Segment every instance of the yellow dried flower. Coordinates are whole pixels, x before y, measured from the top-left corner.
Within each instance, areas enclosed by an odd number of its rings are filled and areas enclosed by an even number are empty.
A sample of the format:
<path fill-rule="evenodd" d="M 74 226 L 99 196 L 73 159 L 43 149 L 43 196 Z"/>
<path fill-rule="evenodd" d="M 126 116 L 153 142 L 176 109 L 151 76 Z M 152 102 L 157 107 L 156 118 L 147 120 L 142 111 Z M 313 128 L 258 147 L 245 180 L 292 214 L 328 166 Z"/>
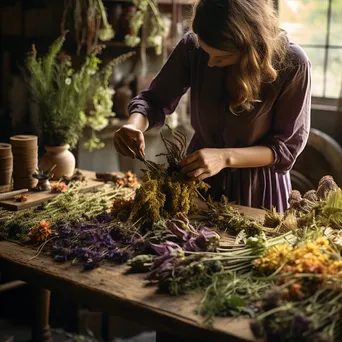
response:
<path fill-rule="evenodd" d="M 329 246 L 329 241 L 325 238 L 320 238 L 314 241 L 307 241 L 298 245 L 294 248 L 288 245 L 281 245 L 270 248 L 266 251 L 263 257 L 256 260 L 255 259 L 254 266 L 258 271 L 268 274 L 272 273 L 284 265 L 282 272 L 285 273 L 309 273 L 334 274 L 342 272 L 342 260 L 335 260 L 332 258 L 333 254 L 333 250 Z"/>
<path fill-rule="evenodd" d="M 271 273 L 277 270 L 281 266 L 286 263 L 292 250 L 291 246 L 287 244 L 281 244 L 267 249 L 263 257 L 259 258 L 254 261 L 254 267 L 259 271 L 263 273 Z"/>

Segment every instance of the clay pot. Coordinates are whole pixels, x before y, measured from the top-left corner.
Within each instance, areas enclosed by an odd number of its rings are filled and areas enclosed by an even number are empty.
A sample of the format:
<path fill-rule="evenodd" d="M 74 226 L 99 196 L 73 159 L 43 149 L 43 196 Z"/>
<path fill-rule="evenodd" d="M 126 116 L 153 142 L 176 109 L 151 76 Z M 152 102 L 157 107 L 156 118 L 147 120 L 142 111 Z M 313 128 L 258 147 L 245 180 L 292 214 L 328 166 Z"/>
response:
<path fill-rule="evenodd" d="M 38 140 L 37 136 L 29 135 L 18 135 L 10 137 L 10 140 L 12 145 L 13 157 L 13 177 L 14 189 L 27 188 L 29 189 L 33 187 L 37 184 L 37 180 L 32 177 L 32 173 L 37 169 L 38 161 Z"/>
<path fill-rule="evenodd" d="M 12 171 L 13 165 L 13 157 L 11 156 L 9 157 L 0 157 L 0 170 L 6 170 L 11 169 Z"/>
<path fill-rule="evenodd" d="M 0 185 L 9 185 L 11 183 L 12 175 L 12 170 L 1 170 L 0 173 Z"/>
<path fill-rule="evenodd" d="M 0 158 L 12 157 L 10 156 L 12 156 L 12 152 L 11 145 L 6 143 L 0 143 Z"/>
<path fill-rule="evenodd" d="M 53 172 L 54 175 L 52 179 L 55 180 L 59 180 L 63 176 L 71 177 L 75 171 L 75 167 L 76 161 L 74 155 L 69 151 L 70 145 L 66 144 L 61 146 L 46 146 L 44 147 L 47 152 L 42 158 L 40 162 L 39 169 L 46 171 L 51 169 L 55 164 L 56 166 Z"/>
<path fill-rule="evenodd" d="M 12 189 L 12 185 L 10 184 L 6 185 L 0 185 L 0 193 L 7 192 L 11 191 Z"/>
<path fill-rule="evenodd" d="M 18 148 L 22 147 L 26 149 L 34 149 L 37 147 L 38 143 L 38 138 L 37 136 L 29 135 L 18 135 L 10 137 L 11 144 L 13 148 L 19 147 Z"/>
<path fill-rule="evenodd" d="M 11 146 L 10 144 L 0 143 L 0 186 L 5 187 L 6 187 L 6 189 L 11 187 L 12 179 L 13 164 L 13 160 Z"/>

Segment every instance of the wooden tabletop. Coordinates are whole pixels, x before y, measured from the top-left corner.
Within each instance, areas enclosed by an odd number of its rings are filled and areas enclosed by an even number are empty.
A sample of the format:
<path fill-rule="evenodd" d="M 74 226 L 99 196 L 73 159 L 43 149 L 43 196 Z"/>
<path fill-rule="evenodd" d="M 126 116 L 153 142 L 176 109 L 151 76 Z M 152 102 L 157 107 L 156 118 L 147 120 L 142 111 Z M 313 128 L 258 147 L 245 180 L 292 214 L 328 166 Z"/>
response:
<path fill-rule="evenodd" d="M 0 266 L 2 270 L 16 275 L 18 279 L 60 294 L 69 295 L 92 308 L 111 313 L 136 321 L 152 329 L 168 331 L 201 340 L 214 341 L 254 341 L 253 336 L 249 328 L 249 323 L 247 319 L 216 318 L 212 328 L 203 326 L 203 318 L 194 313 L 198 306 L 201 296 L 193 294 L 179 297 L 174 297 L 157 293 L 156 287 L 147 285 L 142 274 L 127 274 L 128 270 L 126 266 L 113 266 L 106 264 L 92 271 L 82 272 L 81 267 L 66 263 L 62 264 L 54 262 L 51 257 L 42 254 L 31 260 L 30 259 L 35 253 L 34 249 L 5 241 L 0 241 Z M 263 213 L 261 210 L 240 207 L 241 211 L 252 217 L 262 217 Z"/>

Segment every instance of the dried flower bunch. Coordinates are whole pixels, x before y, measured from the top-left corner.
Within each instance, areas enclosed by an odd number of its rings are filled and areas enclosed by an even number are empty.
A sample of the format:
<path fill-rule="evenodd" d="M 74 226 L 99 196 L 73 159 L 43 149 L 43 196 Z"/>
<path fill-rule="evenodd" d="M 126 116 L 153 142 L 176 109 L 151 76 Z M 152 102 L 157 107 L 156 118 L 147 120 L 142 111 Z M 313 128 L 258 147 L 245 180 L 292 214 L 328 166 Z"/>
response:
<path fill-rule="evenodd" d="M 189 180 L 184 174 L 180 173 L 180 168 L 179 163 L 185 157 L 187 144 L 186 137 L 182 132 L 174 131 L 168 126 L 167 127 L 172 134 L 174 141 L 167 139 L 161 131 L 161 136 L 166 149 L 166 154 L 160 154 L 166 156 L 168 166 L 151 162 L 145 162 L 147 169 L 141 179 L 141 186 L 137 189 L 130 219 L 134 222 L 139 222 L 144 225 L 149 229 L 153 223 L 158 221 L 163 217 L 172 217 L 179 212 L 186 214 L 195 209 L 195 200 L 199 195 L 199 191 L 205 191 L 210 187 L 202 181 Z"/>
<path fill-rule="evenodd" d="M 58 183 L 53 183 L 51 186 L 51 192 L 56 193 L 64 193 L 68 191 L 68 185 L 67 185 L 63 182 L 56 182 Z"/>
<path fill-rule="evenodd" d="M 229 233 L 235 235 L 239 234 L 240 232 L 244 232 L 245 236 L 248 237 L 252 236 L 259 235 L 263 232 L 263 225 L 259 222 L 255 220 L 249 219 L 243 216 L 238 210 L 233 208 L 232 205 L 224 195 L 222 197 L 220 202 L 213 202 L 210 197 L 206 202 L 207 208 L 202 210 L 203 219 L 207 220 L 211 224 L 219 229 L 219 230 L 228 232 Z"/>
<path fill-rule="evenodd" d="M 334 341 L 342 334 L 338 324 L 342 308 L 341 295 L 341 278 L 342 264 L 340 253 L 337 253 L 327 239 L 319 238 L 314 241 L 304 241 L 293 247 L 286 245 L 279 245 L 266 250 L 264 256 L 254 261 L 254 267 L 258 272 L 272 274 L 263 279 L 269 283 L 273 280 L 275 287 L 262 295 L 258 302 L 254 301 L 255 320 L 252 324 L 252 329 L 256 337 L 267 337 L 267 341 L 272 336 L 282 337 L 282 341 Z"/>
<path fill-rule="evenodd" d="M 106 260 L 110 261 L 125 262 L 131 257 L 135 239 L 133 236 L 135 232 L 130 232 L 126 231 L 119 226 L 113 225 L 111 216 L 104 211 L 92 220 L 75 222 L 61 222 L 55 226 L 55 238 L 52 244 L 52 254 L 55 260 L 59 262 L 63 262 L 71 260 L 80 262 L 85 270 L 90 270 L 99 267 L 101 263 Z"/>
<path fill-rule="evenodd" d="M 29 231 L 28 236 L 32 241 L 40 243 L 46 241 L 51 236 L 52 232 L 50 226 L 51 228 L 51 223 L 50 221 L 42 220 Z"/>
<path fill-rule="evenodd" d="M 19 211 L 14 215 L 0 217 L 0 233 L 5 238 L 19 240 L 19 241 L 26 240 L 28 232 L 34 227 L 38 225 L 42 220 L 51 221 L 51 229 L 60 222 L 76 222 L 82 220 L 90 220 L 102 212 L 111 209 L 114 198 L 121 198 L 132 197 L 134 190 L 127 188 L 117 187 L 101 189 L 99 191 L 88 193 L 82 193 L 81 190 L 84 185 L 80 182 L 74 182 L 69 185 L 68 191 L 59 194 L 47 203 L 45 203 L 36 208 Z"/>
<path fill-rule="evenodd" d="M 273 228 L 275 232 L 282 233 L 288 231 L 295 231 L 299 234 L 319 234 L 323 233 L 331 238 L 335 237 L 336 242 L 338 242 L 342 225 L 342 191 L 337 185 L 332 177 L 327 175 L 321 178 L 317 190 L 311 190 L 302 195 L 299 191 L 294 190 L 290 193 L 289 200 L 290 208 L 283 214 L 278 214 L 275 210 L 267 211 L 263 226 Z M 342 248 L 342 241 L 338 243 Z"/>

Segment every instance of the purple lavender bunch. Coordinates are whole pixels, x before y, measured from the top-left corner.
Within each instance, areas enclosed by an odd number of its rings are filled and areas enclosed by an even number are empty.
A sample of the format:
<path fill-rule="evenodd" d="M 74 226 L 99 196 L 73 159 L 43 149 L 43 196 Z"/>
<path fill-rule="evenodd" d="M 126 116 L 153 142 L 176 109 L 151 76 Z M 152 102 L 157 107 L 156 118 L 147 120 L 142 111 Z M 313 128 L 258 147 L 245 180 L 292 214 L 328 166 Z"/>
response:
<path fill-rule="evenodd" d="M 63 262 L 70 260 L 76 260 L 82 264 L 86 270 L 94 269 L 100 265 L 105 260 L 114 261 L 122 263 L 126 262 L 132 255 L 132 251 L 128 248 L 122 248 L 129 242 L 124 234 L 117 235 L 117 240 L 113 239 L 112 232 L 112 228 L 108 225 L 109 217 L 107 214 L 102 214 L 93 222 L 88 222 L 62 223 L 56 226 L 57 238 L 53 241 L 52 254 L 56 261 Z M 119 240 L 124 240 L 123 242 Z"/>

